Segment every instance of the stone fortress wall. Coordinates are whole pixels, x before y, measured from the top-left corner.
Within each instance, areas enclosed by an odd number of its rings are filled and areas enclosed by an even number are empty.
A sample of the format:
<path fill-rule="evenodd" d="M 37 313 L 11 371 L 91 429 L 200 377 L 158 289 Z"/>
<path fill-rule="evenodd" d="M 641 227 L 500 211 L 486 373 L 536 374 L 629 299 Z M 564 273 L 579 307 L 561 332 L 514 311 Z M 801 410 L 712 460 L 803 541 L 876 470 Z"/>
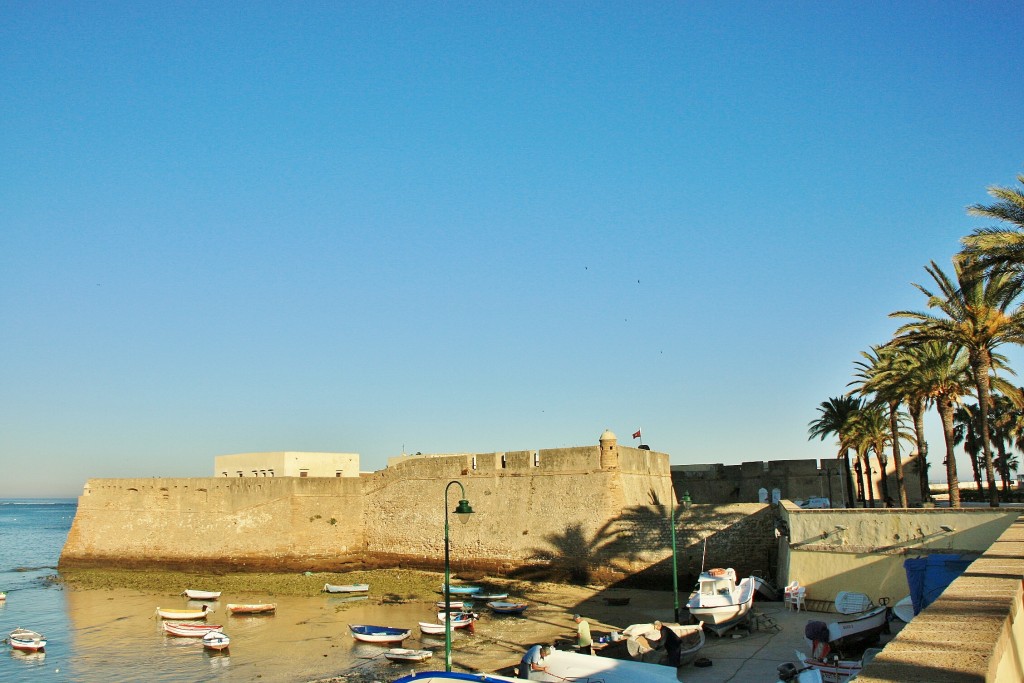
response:
<path fill-rule="evenodd" d="M 465 526 L 450 516 L 452 566 L 505 571 L 533 563 L 585 563 L 611 578 L 663 563 L 670 552 L 667 507 L 673 494 L 667 454 L 617 445 L 614 434 L 604 433 L 600 445 L 530 451 L 409 458 L 383 470 L 358 477 L 226 477 L 183 479 L 92 479 L 86 484 L 61 560 L 61 566 L 212 567 L 257 570 L 322 570 L 361 566 L 443 567 L 444 510 L 454 510 L 462 491 L 454 485 L 445 501 L 445 487 L 454 479 L 462 483 L 475 515 Z"/>

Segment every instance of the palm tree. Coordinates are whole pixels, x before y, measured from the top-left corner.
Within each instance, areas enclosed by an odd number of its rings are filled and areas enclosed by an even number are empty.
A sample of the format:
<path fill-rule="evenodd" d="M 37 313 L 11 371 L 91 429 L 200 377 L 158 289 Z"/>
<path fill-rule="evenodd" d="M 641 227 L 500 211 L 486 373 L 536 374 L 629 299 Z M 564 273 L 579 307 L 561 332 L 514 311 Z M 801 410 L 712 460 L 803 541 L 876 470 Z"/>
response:
<path fill-rule="evenodd" d="M 922 502 L 930 500 L 930 491 L 928 483 L 928 447 L 924 435 L 924 414 L 928 406 L 934 403 L 943 425 L 943 433 L 946 450 L 946 475 L 952 507 L 959 507 L 959 493 L 955 459 L 952 455 L 954 446 L 953 419 L 955 404 L 961 397 L 970 391 L 968 387 L 971 379 L 966 355 L 961 347 L 942 342 L 927 342 L 914 345 L 894 346 L 899 350 L 898 363 L 907 391 L 907 404 L 913 420 L 918 450 L 918 464 Z"/>
<path fill-rule="evenodd" d="M 998 201 L 989 205 L 976 204 L 968 207 L 968 214 L 1000 220 L 1013 226 L 1008 228 L 993 227 L 977 229 L 969 236 L 962 238 L 965 254 L 978 257 L 983 266 L 999 270 L 1008 270 L 1021 271 L 1024 267 L 1024 190 L 1009 187 L 991 186 L 986 191 Z M 1017 174 L 1017 181 L 1024 187 L 1024 174 Z"/>
<path fill-rule="evenodd" d="M 890 498 L 888 490 L 887 463 L 885 449 L 891 437 L 887 417 L 883 406 L 877 403 L 871 403 L 864 406 L 850 421 L 850 429 L 845 438 L 857 452 L 862 462 L 862 470 L 867 476 L 871 508 L 875 507 L 874 482 L 871 476 L 870 455 L 873 451 L 879 464 L 882 501 L 887 505 Z"/>
<path fill-rule="evenodd" d="M 860 387 L 856 390 L 863 396 L 874 395 L 873 401 L 886 406 L 888 410 L 890 435 L 889 442 L 892 448 L 897 490 L 901 509 L 908 506 L 901 455 L 899 444 L 901 419 L 899 408 L 908 393 L 905 375 L 902 371 L 898 347 L 890 346 L 874 346 L 867 352 L 861 352 L 865 360 L 856 362 L 855 366 L 861 369 L 854 376 L 859 378 L 849 384 Z M 883 485 L 887 505 L 889 500 L 886 473 L 883 469 Z"/>
<path fill-rule="evenodd" d="M 928 299 L 928 307 L 937 309 L 945 315 L 937 316 L 927 312 L 899 311 L 889 315 L 914 320 L 898 328 L 897 339 L 908 342 L 943 341 L 963 346 L 967 351 L 976 386 L 981 420 L 981 446 L 989 482 L 990 506 L 999 507 L 999 496 L 993 481 L 994 469 L 987 422 L 990 403 L 990 376 L 993 350 L 1003 343 L 1024 343 L 1024 309 L 1015 302 L 1024 290 L 1024 279 L 1014 277 L 1006 272 L 984 273 L 973 259 L 964 257 L 954 260 L 956 279 L 954 283 L 933 261 L 926 269 L 938 286 L 940 294 L 934 294 L 921 285 L 914 284 Z"/>
<path fill-rule="evenodd" d="M 837 458 L 843 459 L 846 479 L 847 499 L 844 503 L 849 507 L 855 507 L 853 488 L 850 484 L 850 469 L 849 456 L 851 447 L 843 444 L 843 436 L 849 427 L 847 423 L 850 419 L 862 406 L 862 400 L 847 395 L 838 397 L 832 397 L 827 401 L 821 403 L 818 408 L 819 416 L 809 423 L 809 440 L 818 437 L 821 441 L 832 434 L 839 438 L 840 446 Z M 863 481 L 859 481 L 860 490 L 863 501 Z"/>

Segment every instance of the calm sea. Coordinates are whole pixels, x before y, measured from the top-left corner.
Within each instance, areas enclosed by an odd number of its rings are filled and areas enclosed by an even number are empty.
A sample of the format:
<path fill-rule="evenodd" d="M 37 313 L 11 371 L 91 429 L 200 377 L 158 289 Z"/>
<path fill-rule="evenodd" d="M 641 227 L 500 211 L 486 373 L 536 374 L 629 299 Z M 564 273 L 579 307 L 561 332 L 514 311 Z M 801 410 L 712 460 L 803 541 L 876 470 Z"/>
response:
<path fill-rule="evenodd" d="M 434 669 L 443 664 L 443 642 L 419 635 L 416 622 L 431 619 L 424 605 L 379 605 L 326 595 L 317 597 L 222 596 L 222 602 L 277 602 L 277 614 L 269 617 L 228 617 L 218 600 L 209 622 L 222 624 L 232 641 L 227 653 L 207 653 L 196 639 L 167 637 L 154 613 L 157 606 L 179 608 L 187 606 L 180 592 L 186 588 L 216 590 L 216 586 L 169 586 L 166 592 L 154 593 L 120 590 L 74 590 L 51 580 L 76 511 L 76 500 L 0 500 L 0 589 L 9 596 L 0 606 L 0 637 L 4 638 L 19 626 L 43 633 L 48 642 L 45 653 L 21 653 L 4 644 L 0 650 L 0 682 L 55 682 L 106 683 L 125 680 L 164 683 L 187 681 L 259 681 L 263 683 L 296 683 L 346 674 L 352 680 L 391 681 L 415 668 Z M 348 623 L 395 625 L 414 629 L 414 636 L 404 643 L 405 648 L 441 650 L 432 661 L 415 665 L 390 663 L 382 657 L 383 647 L 354 642 L 348 632 Z M 509 659 L 518 657 L 518 652 L 510 650 Z"/>

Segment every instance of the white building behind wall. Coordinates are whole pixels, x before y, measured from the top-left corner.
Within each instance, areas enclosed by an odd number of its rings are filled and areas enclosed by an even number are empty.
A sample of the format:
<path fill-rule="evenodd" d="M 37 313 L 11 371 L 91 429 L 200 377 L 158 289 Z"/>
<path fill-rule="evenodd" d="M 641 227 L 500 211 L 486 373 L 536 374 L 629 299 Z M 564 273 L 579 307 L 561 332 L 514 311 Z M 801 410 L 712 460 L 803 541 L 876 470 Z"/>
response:
<path fill-rule="evenodd" d="M 247 453 L 215 456 L 214 476 L 219 477 L 359 477 L 359 453 L 294 452 L 275 452 Z"/>

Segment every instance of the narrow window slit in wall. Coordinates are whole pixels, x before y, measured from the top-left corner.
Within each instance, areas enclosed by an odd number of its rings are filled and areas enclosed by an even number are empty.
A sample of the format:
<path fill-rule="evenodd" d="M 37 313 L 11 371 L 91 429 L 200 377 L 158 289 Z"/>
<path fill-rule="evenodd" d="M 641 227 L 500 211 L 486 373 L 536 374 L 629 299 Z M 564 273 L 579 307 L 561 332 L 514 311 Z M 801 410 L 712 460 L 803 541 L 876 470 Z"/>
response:
<path fill-rule="evenodd" d="M 503 454 L 501 456 L 501 468 L 504 469 L 507 467 L 506 456 L 507 455 Z"/>

